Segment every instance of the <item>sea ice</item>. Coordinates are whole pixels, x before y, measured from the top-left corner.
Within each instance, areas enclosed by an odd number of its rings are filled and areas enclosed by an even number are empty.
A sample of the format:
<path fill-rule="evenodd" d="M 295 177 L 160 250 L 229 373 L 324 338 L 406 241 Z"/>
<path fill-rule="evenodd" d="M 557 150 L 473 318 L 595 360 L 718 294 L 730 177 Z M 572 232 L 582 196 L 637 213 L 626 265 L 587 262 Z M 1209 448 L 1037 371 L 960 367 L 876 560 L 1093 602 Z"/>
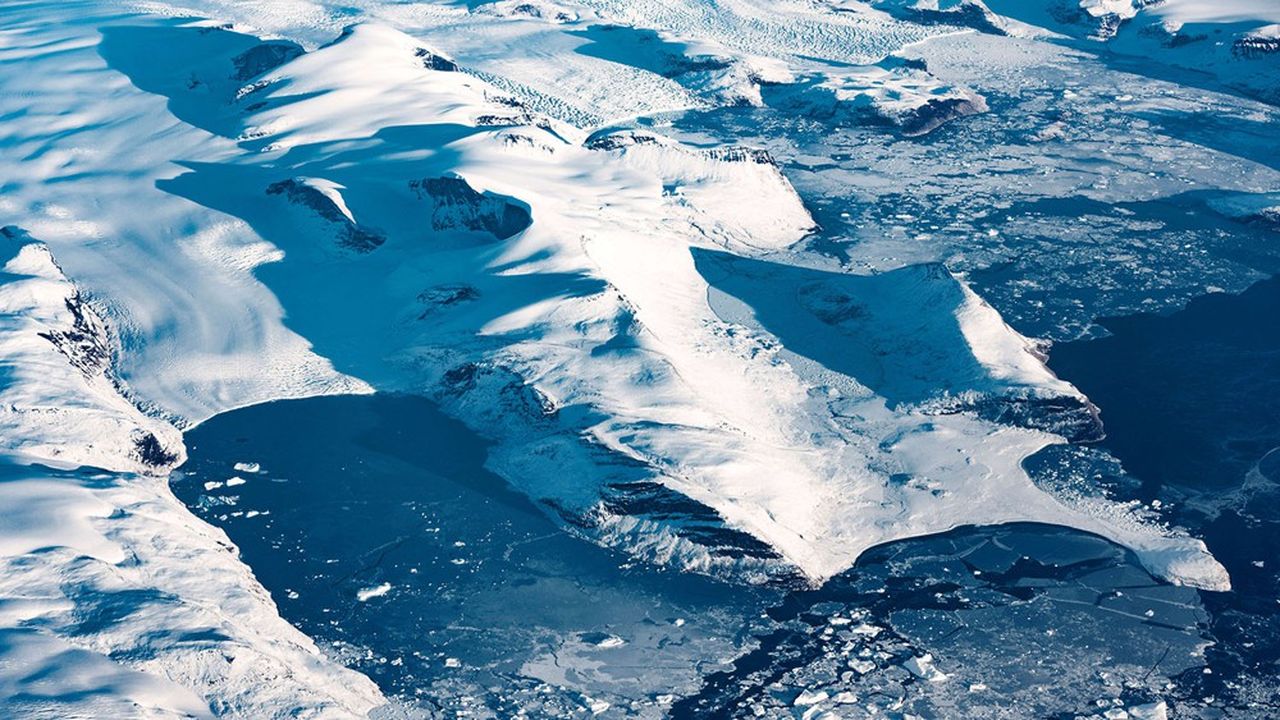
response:
<path fill-rule="evenodd" d="M 378 585 L 358 590 L 356 596 L 358 601 L 365 602 L 374 598 L 383 596 L 390 592 L 392 585 L 384 582 Z"/>

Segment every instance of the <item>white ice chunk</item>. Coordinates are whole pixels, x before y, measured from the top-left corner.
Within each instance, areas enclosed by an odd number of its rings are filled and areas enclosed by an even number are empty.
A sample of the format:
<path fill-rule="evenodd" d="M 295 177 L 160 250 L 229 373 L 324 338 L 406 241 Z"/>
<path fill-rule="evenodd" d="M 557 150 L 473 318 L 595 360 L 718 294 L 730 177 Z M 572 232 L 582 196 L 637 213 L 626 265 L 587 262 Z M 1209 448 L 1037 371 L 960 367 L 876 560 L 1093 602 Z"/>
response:
<path fill-rule="evenodd" d="M 818 704 L 828 699 L 829 695 L 826 691 L 820 690 L 809 690 L 807 689 L 794 699 L 794 706 L 809 706 Z"/>
<path fill-rule="evenodd" d="M 356 597 L 359 602 L 365 602 L 373 598 L 380 597 L 388 594 L 392 587 L 389 582 L 385 582 L 379 585 L 359 590 Z"/>
<path fill-rule="evenodd" d="M 926 653 L 924 655 L 913 657 L 906 661 L 904 665 L 911 673 L 922 679 L 932 682 L 941 682 L 947 680 L 949 676 L 937 669 L 933 663 L 933 659 L 931 654 Z"/>

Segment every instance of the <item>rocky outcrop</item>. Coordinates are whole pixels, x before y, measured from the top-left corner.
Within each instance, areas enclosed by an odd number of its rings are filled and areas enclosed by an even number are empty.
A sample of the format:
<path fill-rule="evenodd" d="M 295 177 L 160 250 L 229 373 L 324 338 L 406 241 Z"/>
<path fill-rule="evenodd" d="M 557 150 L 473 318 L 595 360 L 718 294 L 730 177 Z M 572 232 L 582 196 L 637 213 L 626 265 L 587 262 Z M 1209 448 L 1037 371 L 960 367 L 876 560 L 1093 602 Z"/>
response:
<path fill-rule="evenodd" d="M 281 195 L 293 204 L 309 209 L 320 219 L 334 227 L 337 237 L 337 242 L 340 247 L 359 253 L 371 252 L 383 244 L 386 239 L 381 233 L 361 227 L 341 208 L 332 196 L 304 178 L 294 178 L 270 184 L 266 192 L 270 195 Z"/>
<path fill-rule="evenodd" d="M 416 48 L 415 55 L 421 62 L 424 68 L 431 70 L 447 72 L 455 72 L 459 70 L 459 66 L 452 61 L 444 57 L 424 48 Z"/>
<path fill-rule="evenodd" d="M 968 412 L 993 423 L 1042 431 L 1061 436 L 1073 443 L 1098 442 L 1106 436 L 1097 408 L 1084 398 L 1069 396 L 1044 397 L 1031 395 L 977 395 L 972 397 L 952 398 L 926 406 L 925 411 L 945 414 Z"/>
<path fill-rule="evenodd" d="M 462 284 L 447 284 L 427 288 L 417 295 L 417 300 L 422 306 L 417 319 L 423 320 L 440 311 L 454 306 L 471 302 L 480 299 L 480 291 L 473 286 Z"/>
<path fill-rule="evenodd" d="M 528 209 L 512 199 L 489 192 L 478 193 L 465 180 L 455 177 L 439 177 L 410 181 L 410 188 L 420 200 L 428 200 L 432 203 L 431 226 L 433 230 L 441 231 L 457 230 L 488 233 L 498 240 L 505 240 L 529 227 L 532 219 Z"/>
<path fill-rule="evenodd" d="M 923 25 L 941 25 L 967 27 L 986 33 L 998 35 L 1007 35 L 1007 21 L 994 13 L 980 0 L 964 0 L 944 8 L 941 3 L 930 4 L 898 0 L 890 0 L 876 5 L 898 18 Z"/>
<path fill-rule="evenodd" d="M 304 49 L 295 43 L 284 41 L 267 41 L 253 47 L 237 55 L 231 60 L 235 70 L 231 78 L 239 82 L 246 82 L 277 68 L 305 53 Z"/>
<path fill-rule="evenodd" d="M 987 106 L 980 97 L 973 95 L 966 97 L 955 97 L 939 99 L 932 99 L 903 113 L 897 121 L 901 128 L 903 135 L 910 137 L 925 135 L 952 120 L 967 116 L 986 112 Z"/>
<path fill-rule="evenodd" d="M 1247 35 L 1236 39 L 1231 47 L 1233 56 L 1246 59 L 1253 59 L 1280 53 L 1280 36 Z"/>
<path fill-rule="evenodd" d="M 707 156 L 711 159 L 723 162 L 738 163 L 749 163 L 769 166 L 775 168 L 779 166 L 768 150 L 736 146 L 721 148 L 715 148 L 705 151 Z"/>
<path fill-rule="evenodd" d="M 584 147 L 592 150 L 609 151 L 624 150 L 631 147 L 645 145 L 659 145 L 661 141 L 655 135 L 633 132 L 610 132 L 606 134 L 593 136 L 584 143 Z"/>

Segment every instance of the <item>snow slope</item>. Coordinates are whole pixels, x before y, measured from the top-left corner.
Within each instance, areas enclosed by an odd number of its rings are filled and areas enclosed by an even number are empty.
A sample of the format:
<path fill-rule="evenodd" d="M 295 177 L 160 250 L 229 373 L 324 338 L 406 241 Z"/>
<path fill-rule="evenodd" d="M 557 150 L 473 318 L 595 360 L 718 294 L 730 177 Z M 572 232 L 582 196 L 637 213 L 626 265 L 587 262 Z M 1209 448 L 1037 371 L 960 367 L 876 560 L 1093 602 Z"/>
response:
<path fill-rule="evenodd" d="M 329 663 L 310 640 L 280 619 L 268 595 L 236 557 L 225 535 L 196 519 L 168 490 L 167 473 L 186 457 L 181 438 L 174 427 L 143 414 L 122 396 L 110 373 L 113 340 L 106 326 L 54 261 L 47 247 L 13 226 L 0 230 L 0 257 L 8 257 L 0 278 L 0 366 L 6 371 L 3 386 L 4 459 L 0 465 L 0 703 L 6 717 L 211 717 L 272 717 L 285 707 L 332 716 L 362 714 L 382 702 L 370 682 Z M 82 465 L 102 470 L 57 471 Z"/>
<path fill-rule="evenodd" d="M 0 390 L 0 441 L 7 455 L 67 467 L 89 465 L 127 472 L 163 472 L 186 457 L 180 436 L 171 425 L 143 416 L 120 393 L 110 376 L 111 340 L 101 318 L 63 273 L 46 247 L 15 226 L 0 228 L 0 252 L 5 282 L 0 287 L 0 356 L 3 360 L 3 386 Z"/>
<path fill-rule="evenodd" d="M 136 407 L 147 400 L 119 372 L 123 355 L 151 360 L 147 380 L 171 390 L 180 407 L 227 407 L 219 388 L 236 388 L 234 402 L 252 402 L 261 366 L 276 369 L 267 398 L 289 387 L 292 376 L 313 388 L 346 387 L 296 336 L 261 321 L 273 316 L 269 294 L 228 290 L 227 276 L 245 272 L 265 250 L 260 241 L 216 246 L 230 225 L 182 202 L 169 202 L 153 185 L 165 162 L 149 164 L 180 140 L 192 141 L 155 102 L 109 72 L 97 52 L 97 18 L 86 6 L 67 3 L 59 23 L 50 7 L 13 3 L 0 10 L 5 116 L 2 156 L 7 175 L 0 213 L 22 224 L 0 228 L 0 428 L 0 716 L 29 718 L 102 717 L 360 717 L 384 702 L 371 682 L 326 660 L 312 641 L 281 620 L 272 602 L 222 532 L 201 523 L 169 492 L 167 475 L 186 455 L 175 426 Z M 198 397 L 188 391 L 193 382 L 205 387 Z M 178 343 L 148 342 L 157 335 Z M 243 355 L 230 350 L 239 337 Z"/>

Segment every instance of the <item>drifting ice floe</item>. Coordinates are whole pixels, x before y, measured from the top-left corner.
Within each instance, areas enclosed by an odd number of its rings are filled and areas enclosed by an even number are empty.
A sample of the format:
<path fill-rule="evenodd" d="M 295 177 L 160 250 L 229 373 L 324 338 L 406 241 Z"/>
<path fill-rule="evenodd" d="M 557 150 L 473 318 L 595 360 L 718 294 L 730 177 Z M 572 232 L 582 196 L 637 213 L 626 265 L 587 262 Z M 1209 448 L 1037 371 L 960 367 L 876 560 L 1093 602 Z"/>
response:
<path fill-rule="evenodd" d="M 390 592 L 392 585 L 389 583 L 383 583 L 376 586 L 361 589 L 357 593 L 357 600 L 361 602 L 365 602 L 371 599 L 383 596 Z"/>

